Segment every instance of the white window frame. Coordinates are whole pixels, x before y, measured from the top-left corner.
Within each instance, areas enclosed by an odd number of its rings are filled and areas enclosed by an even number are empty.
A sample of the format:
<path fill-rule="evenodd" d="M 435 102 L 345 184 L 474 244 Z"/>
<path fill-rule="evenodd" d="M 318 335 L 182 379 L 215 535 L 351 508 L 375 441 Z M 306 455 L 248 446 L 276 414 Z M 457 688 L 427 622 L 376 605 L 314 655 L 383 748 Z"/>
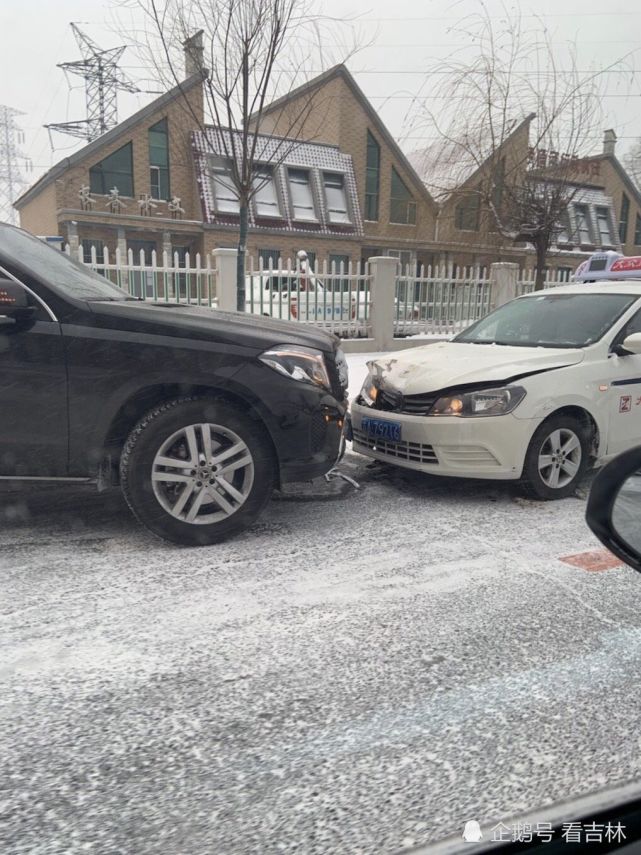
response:
<path fill-rule="evenodd" d="M 312 172 L 309 168 L 288 167 L 287 171 L 288 187 L 290 198 L 292 217 L 293 220 L 299 222 L 318 222 L 318 217 L 314 195 Z M 308 188 L 308 198 L 302 201 L 310 203 L 306 205 L 297 204 L 295 197 L 298 192 L 293 190 L 295 185 Z M 306 182 L 292 180 L 292 173 L 296 173 L 305 174 L 307 178 Z M 306 215 L 300 215 L 296 213 L 296 208 L 310 212 Z"/>
<path fill-rule="evenodd" d="M 595 208 L 595 213 L 597 229 L 600 245 L 605 246 L 613 246 L 614 244 L 612 230 L 612 226 L 610 213 L 610 209 L 604 205 L 597 205 Z M 604 219 L 607 230 L 607 240 L 602 239 L 604 238 L 602 228 L 602 223 Z"/>
<path fill-rule="evenodd" d="M 329 224 L 347 225 L 351 225 L 352 221 L 350 214 L 347 197 L 346 184 L 346 178 L 345 174 L 336 172 L 327 172 L 323 171 L 322 176 L 328 220 Z M 327 183 L 334 181 L 334 186 Z"/>
<path fill-rule="evenodd" d="M 575 227 L 575 234 L 578 245 L 594 245 L 593 225 L 591 221 L 591 214 L 589 205 L 585 203 L 574 203 L 573 208 Z M 581 236 L 580 219 L 585 212 L 585 223 L 588 236 L 588 240 L 583 240 Z"/>
<path fill-rule="evenodd" d="M 275 170 L 267 166 L 258 166 L 253 181 L 254 185 L 258 185 L 259 189 L 255 192 L 253 197 L 254 215 L 257 217 L 276 218 L 282 219 L 283 217 L 280 198 L 277 187 Z M 266 205 L 270 208 L 268 211 L 260 210 L 262 205 Z"/>
<path fill-rule="evenodd" d="M 211 177 L 211 185 L 214 201 L 215 213 L 237 215 L 240 213 L 240 203 L 231 176 L 231 166 L 221 159 L 215 159 L 211 158 L 208 165 Z"/>

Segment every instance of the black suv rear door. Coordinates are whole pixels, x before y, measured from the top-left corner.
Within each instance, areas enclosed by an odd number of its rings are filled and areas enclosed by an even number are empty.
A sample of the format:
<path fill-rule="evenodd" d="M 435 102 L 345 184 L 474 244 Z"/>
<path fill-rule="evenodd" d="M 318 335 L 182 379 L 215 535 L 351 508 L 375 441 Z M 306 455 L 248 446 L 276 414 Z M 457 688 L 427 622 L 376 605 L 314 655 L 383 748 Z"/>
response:
<path fill-rule="evenodd" d="M 34 320 L 25 325 L 11 326 L 0 326 L 0 476 L 65 477 L 68 470 L 68 431 L 67 376 L 63 341 L 60 325 L 50 311 L 29 292 L 29 302 L 37 309 Z"/>

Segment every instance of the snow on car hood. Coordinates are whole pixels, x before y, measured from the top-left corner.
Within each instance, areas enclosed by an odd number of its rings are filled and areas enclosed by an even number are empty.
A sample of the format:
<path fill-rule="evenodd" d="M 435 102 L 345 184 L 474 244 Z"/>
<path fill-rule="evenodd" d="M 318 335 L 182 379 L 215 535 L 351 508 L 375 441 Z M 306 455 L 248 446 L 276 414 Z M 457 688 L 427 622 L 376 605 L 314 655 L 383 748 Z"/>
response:
<path fill-rule="evenodd" d="M 368 363 L 369 368 L 382 385 L 396 389 L 406 394 L 420 394 L 463 385 L 502 381 L 532 373 L 536 373 L 577 364 L 585 358 L 582 349 L 520 347 L 489 344 L 480 345 L 467 343 L 441 342 L 386 355 Z"/>

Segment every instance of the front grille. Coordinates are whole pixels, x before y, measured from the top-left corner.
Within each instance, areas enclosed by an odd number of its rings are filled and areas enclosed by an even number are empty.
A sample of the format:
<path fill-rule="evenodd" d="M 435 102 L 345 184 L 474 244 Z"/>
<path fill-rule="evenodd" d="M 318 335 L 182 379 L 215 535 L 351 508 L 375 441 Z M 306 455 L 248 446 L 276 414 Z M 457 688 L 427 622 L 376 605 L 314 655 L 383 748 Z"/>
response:
<path fill-rule="evenodd" d="M 322 449 L 326 439 L 327 427 L 325 420 L 321 412 L 315 412 L 312 417 L 310 427 L 310 443 L 312 453 L 316 453 Z"/>
<path fill-rule="evenodd" d="M 438 464 L 439 462 L 432 446 L 420 443 L 403 441 L 397 442 L 391 442 L 373 437 L 358 429 L 354 429 L 353 433 L 355 442 L 381 454 L 391 458 L 426 464 Z"/>
<path fill-rule="evenodd" d="M 430 412 L 439 395 L 431 394 L 403 395 L 400 391 L 393 389 L 379 389 L 375 406 L 375 408 L 383 411 L 401 413 L 411 415 L 426 415 Z"/>

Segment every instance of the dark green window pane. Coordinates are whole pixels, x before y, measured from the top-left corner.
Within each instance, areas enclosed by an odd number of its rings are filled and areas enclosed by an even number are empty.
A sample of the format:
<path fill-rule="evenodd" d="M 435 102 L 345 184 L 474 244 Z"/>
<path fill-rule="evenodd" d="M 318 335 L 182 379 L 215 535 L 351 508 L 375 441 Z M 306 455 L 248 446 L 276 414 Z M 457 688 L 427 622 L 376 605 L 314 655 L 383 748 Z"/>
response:
<path fill-rule="evenodd" d="M 392 167 L 391 188 L 390 215 L 390 222 L 402 224 L 416 224 L 416 204 L 409 190 L 394 167 Z"/>
<path fill-rule="evenodd" d="M 168 124 L 167 118 L 150 127 L 148 132 L 150 175 L 150 194 L 154 199 L 170 200 Z"/>
<path fill-rule="evenodd" d="M 366 185 L 365 198 L 365 219 L 370 220 L 378 220 L 379 214 L 380 161 L 380 145 L 368 130 L 367 135 Z"/>
<path fill-rule="evenodd" d="M 622 198 L 620 219 L 619 226 L 619 235 L 621 243 L 627 243 L 627 238 L 629 217 L 630 203 L 629 197 L 625 194 L 623 194 Z"/>
<path fill-rule="evenodd" d="M 91 193 L 107 195 L 114 187 L 118 189 L 120 195 L 133 197 L 134 193 L 133 182 L 133 147 L 131 142 L 127 144 L 91 167 L 89 172 Z"/>

